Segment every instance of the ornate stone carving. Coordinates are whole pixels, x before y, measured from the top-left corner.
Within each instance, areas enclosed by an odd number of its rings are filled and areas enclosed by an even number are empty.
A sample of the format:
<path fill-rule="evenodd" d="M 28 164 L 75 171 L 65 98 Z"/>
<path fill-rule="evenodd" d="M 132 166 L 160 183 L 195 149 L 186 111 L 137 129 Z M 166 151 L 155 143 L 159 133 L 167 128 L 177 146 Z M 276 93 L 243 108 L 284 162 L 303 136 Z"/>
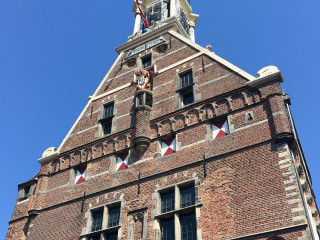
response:
<path fill-rule="evenodd" d="M 135 39 L 141 36 L 142 34 L 142 30 L 137 31 L 133 36 L 132 39 Z"/>
<path fill-rule="evenodd" d="M 143 69 L 142 69 L 136 74 L 138 78 L 137 84 L 138 82 L 137 89 L 138 90 L 145 90 L 150 88 L 150 76 L 149 72 Z"/>

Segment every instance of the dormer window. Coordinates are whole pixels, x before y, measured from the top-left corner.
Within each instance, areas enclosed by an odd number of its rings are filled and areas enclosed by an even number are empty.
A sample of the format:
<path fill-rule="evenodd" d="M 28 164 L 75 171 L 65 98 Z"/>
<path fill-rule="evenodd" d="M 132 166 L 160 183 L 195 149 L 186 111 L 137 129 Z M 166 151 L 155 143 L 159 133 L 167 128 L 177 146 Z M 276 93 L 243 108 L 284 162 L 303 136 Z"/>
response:
<path fill-rule="evenodd" d="M 31 186 L 25 186 L 24 189 L 24 197 L 28 197 L 30 193 L 30 190 Z"/>

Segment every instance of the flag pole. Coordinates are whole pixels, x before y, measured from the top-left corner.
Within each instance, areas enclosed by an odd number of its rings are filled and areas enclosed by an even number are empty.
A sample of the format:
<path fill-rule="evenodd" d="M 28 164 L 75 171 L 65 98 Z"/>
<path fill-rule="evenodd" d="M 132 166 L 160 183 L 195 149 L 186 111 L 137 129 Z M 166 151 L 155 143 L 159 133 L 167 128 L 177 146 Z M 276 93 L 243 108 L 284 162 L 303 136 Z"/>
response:
<path fill-rule="evenodd" d="M 140 4 L 138 0 L 136 0 L 137 5 L 139 9 L 140 13 L 141 14 L 146 28 L 150 29 L 150 28 L 147 22 L 146 17 L 143 12 L 141 8 Z"/>

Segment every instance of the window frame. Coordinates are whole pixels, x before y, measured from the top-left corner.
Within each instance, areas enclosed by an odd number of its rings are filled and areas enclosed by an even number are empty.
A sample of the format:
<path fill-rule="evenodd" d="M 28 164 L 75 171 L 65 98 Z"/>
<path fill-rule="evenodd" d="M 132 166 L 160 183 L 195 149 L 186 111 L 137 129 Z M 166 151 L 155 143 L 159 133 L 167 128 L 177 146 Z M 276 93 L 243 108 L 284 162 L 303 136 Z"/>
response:
<path fill-rule="evenodd" d="M 112 125 L 114 114 L 115 103 L 116 102 L 113 101 L 103 104 L 102 108 L 101 112 L 102 111 L 101 115 L 102 115 L 101 119 L 99 119 L 99 124 L 100 122 L 101 128 L 102 136 L 106 136 L 112 134 Z M 110 114 L 106 114 L 106 107 L 109 107 L 107 106 L 112 106 L 112 113 Z"/>
<path fill-rule="evenodd" d="M 142 57 L 141 58 L 141 65 L 143 69 L 146 69 L 152 66 L 153 65 L 152 60 L 152 54 L 148 54 Z M 151 65 L 145 66 L 145 63 L 149 64 L 148 63 Z"/>
<path fill-rule="evenodd" d="M 96 232 L 102 230 L 103 226 L 104 214 L 104 209 L 102 208 L 98 208 L 100 209 L 96 209 L 93 211 L 91 211 L 91 222 L 92 220 L 90 228 L 91 232 Z M 101 217 L 99 219 L 99 226 L 100 226 L 98 230 L 95 222 L 97 221 L 97 219 L 95 220 L 94 216 L 98 215 L 96 214 L 101 214 Z M 94 226 L 94 230 L 93 228 Z"/>
<path fill-rule="evenodd" d="M 112 203 L 94 208 L 90 210 L 90 221 L 87 222 L 88 231 L 87 233 L 80 236 L 81 237 L 85 237 L 88 239 L 100 238 L 100 240 L 103 235 L 103 239 L 108 239 L 108 235 L 116 234 L 117 235 L 121 226 L 121 202 L 117 201 L 117 202 Z M 109 209 L 113 209 L 111 208 L 119 208 L 119 212 L 118 216 L 117 225 L 109 226 Z M 99 229 L 93 229 L 93 223 L 94 225 L 93 217 L 95 213 L 102 213 L 102 217 L 101 228 Z"/>
<path fill-rule="evenodd" d="M 181 221 L 182 217 L 192 214 L 194 215 L 195 227 L 193 230 L 192 234 L 193 238 L 195 235 L 195 240 L 198 238 L 197 233 L 197 213 L 196 209 L 202 205 L 200 198 L 197 194 L 198 193 L 197 188 L 199 187 L 199 183 L 194 178 L 193 180 L 180 183 L 170 186 L 166 188 L 157 190 L 159 198 L 158 199 L 158 207 L 157 209 L 158 215 L 155 216 L 155 220 L 158 222 L 160 237 L 160 239 L 166 240 L 167 238 L 163 238 L 163 223 L 169 219 L 173 219 L 174 224 L 173 229 L 174 227 L 175 238 L 172 239 L 183 239 Z M 166 194 L 172 192 L 173 190 L 175 198 L 174 208 L 172 211 L 162 212 L 162 202 L 161 195 Z M 193 188 L 194 190 L 193 201 L 190 202 L 194 203 L 183 207 L 181 207 L 180 198 L 181 200 L 181 190 L 189 188 Z"/>
<path fill-rule="evenodd" d="M 147 108 L 151 110 L 153 105 L 153 93 L 149 91 L 143 90 L 141 90 L 137 92 L 135 96 L 135 107 L 138 108 Z M 151 100 L 151 104 L 148 104 L 147 100 Z M 150 99 L 147 98 L 149 97 Z"/>
<path fill-rule="evenodd" d="M 176 91 L 179 93 L 180 97 L 181 106 L 184 107 L 188 106 L 194 103 L 195 103 L 195 95 L 194 91 L 195 79 L 193 69 L 188 69 L 188 70 L 181 72 L 183 73 L 178 74 L 179 81 L 178 86 L 179 89 Z M 184 98 L 186 94 L 190 94 L 188 93 L 192 93 L 192 102 L 185 104 L 185 102 Z M 187 75 L 190 76 L 191 76 L 191 80 L 188 80 L 188 84 L 185 85 L 183 82 L 183 77 Z"/>

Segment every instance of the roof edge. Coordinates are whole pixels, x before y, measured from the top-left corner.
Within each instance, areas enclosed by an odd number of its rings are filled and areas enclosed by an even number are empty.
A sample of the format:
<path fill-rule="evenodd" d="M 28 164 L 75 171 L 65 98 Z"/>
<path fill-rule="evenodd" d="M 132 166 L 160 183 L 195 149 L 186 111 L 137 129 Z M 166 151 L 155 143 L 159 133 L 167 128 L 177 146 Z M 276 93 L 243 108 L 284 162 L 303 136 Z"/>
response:
<path fill-rule="evenodd" d="M 245 78 L 249 81 L 252 81 L 256 79 L 255 77 L 239 68 L 231 63 L 220 57 L 213 52 L 211 52 L 207 49 L 203 47 L 198 44 L 193 42 L 187 38 L 186 38 L 179 34 L 171 30 L 170 29 L 169 33 L 174 36 L 178 38 L 182 41 L 203 53 L 211 58 L 227 67 L 240 75 Z"/>
<path fill-rule="evenodd" d="M 284 81 L 283 77 L 280 70 L 277 72 L 273 73 L 269 75 L 261 77 L 247 83 L 249 85 L 247 86 L 253 87 L 276 80 L 278 79 L 280 83 Z"/>
<path fill-rule="evenodd" d="M 38 159 L 38 162 L 42 165 L 43 165 L 52 161 L 53 160 L 58 158 L 59 152 L 57 152 L 53 154 L 46 157 L 45 157 Z"/>

